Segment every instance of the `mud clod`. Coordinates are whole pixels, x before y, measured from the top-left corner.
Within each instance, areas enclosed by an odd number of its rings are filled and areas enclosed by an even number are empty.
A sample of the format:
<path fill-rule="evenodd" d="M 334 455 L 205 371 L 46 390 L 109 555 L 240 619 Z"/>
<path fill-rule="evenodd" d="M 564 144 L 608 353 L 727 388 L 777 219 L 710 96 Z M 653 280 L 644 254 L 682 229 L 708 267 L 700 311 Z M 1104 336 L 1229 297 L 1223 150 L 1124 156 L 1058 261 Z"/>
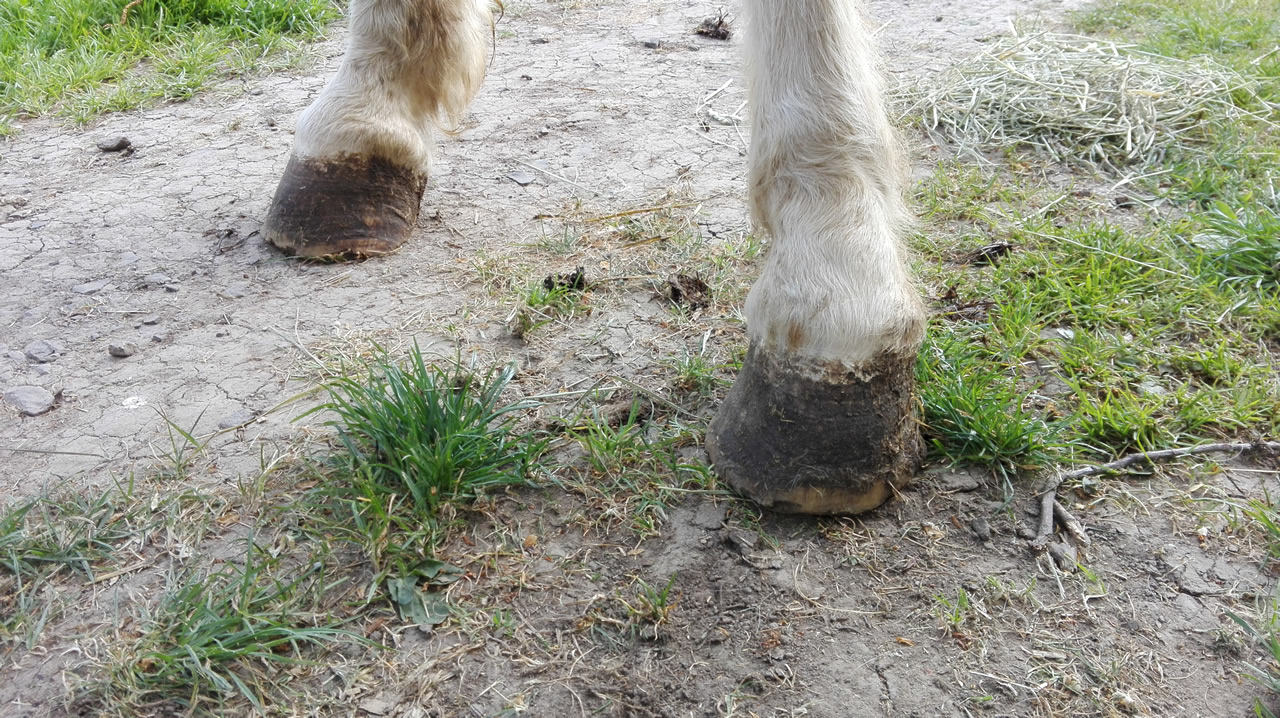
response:
<path fill-rule="evenodd" d="M 124 136 L 115 136 L 113 137 L 103 138 L 96 143 L 97 148 L 102 151 L 111 153 L 127 151 L 133 146 L 131 140 Z"/>
<path fill-rule="evenodd" d="M 22 351 L 25 357 L 37 363 L 47 363 L 56 360 L 61 353 L 62 348 L 54 343 L 44 340 L 37 340 L 27 344 Z"/>
<path fill-rule="evenodd" d="M 137 346 L 129 341 L 121 344 L 110 344 L 108 348 L 109 355 L 116 358 L 127 358 L 133 356 L 137 351 Z"/>
<path fill-rule="evenodd" d="M 732 37 L 731 22 L 727 15 L 721 14 L 714 17 L 709 17 L 703 20 L 694 31 L 695 34 L 717 40 L 727 41 Z"/>
<path fill-rule="evenodd" d="M 711 299 L 711 291 L 706 282 L 696 275 L 689 275 L 681 273 L 673 275 L 667 279 L 664 294 L 668 300 L 677 305 L 682 305 L 692 310 L 704 309 L 710 305 Z"/>
<path fill-rule="evenodd" d="M 57 398 L 55 394 L 42 387 L 30 385 L 15 386 L 4 393 L 4 401 L 15 407 L 23 414 L 27 416 L 37 416 L 47 412 L 53 408 Z"/>
<path fill-rule="evenodd" d="M 970 529 L 977 540 L 982 543 L 988 542 L 992 538 L 992 533 L 988 520 L 981 518 L 975 518 L 970 523 Z"/>
<path fill-rule="evenodd" d="M 579 266 L 572 272 L 553 275 L 549 275 L 543 279 L 543 287 L 549 291 L 559 290 L 574 291 L 585 291 L 588 287 L 584 266 Z"/>

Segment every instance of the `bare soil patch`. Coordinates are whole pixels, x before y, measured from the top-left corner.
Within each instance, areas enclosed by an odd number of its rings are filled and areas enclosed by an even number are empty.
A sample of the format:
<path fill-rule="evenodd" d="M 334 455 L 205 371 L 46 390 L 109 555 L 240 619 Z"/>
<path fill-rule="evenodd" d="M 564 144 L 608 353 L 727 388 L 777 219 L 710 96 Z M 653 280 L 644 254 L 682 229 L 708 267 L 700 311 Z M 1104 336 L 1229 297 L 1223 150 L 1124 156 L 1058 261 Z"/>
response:
<path fill-rule="evenodd" d="M 56 490 L 93 496 L 133 477 L 140 506 L 160 506 L 152 497 L 190 491 L 120 554 L 120 568 L 68 587 L 36 642 L 0 645 L 0 712 L 7 716 L 63 715 L 75 709 L 169 716 L 172 704 L 123 708 L 67 700 L 120 640 L 138 630 L 133 611 L 152 602 L 174 563 L 231 561 L 270 505 L 308 490 L 266 468 L 291 463 L 323 430 L 290 421 L 314 400 L 288 403 L 341 363 L 367 354 L 373 344 L 518 363 L 517 390 L 524 396 L 559 395 L 536 420 L 553 423 L 580 408 L 576 391 L 602 390 L 605 425 L 694 426 L 678 454 L 705 463 L 697 438 L 728 373 L 692 392 L 671 370 L 693 355 L 723 366 L 745 343 L 738 312 L 755 252 L 744 208 L 745 100 L 737 44 L 694 33 L 717 7 L 679 0 L 637 3 L 509 1 L 485 87 L 458 136 L 442 138 L 416 237 L 396 255 L 355 265 L 294 262 L 267 248 L 256 233 L 290 148 L 292 122 L 337 64 L 341 32 L 317 47 L 314 67 L 226 85 L 186 103 L 106 117 L 83 131 L 34 120 L 0 148 L 0 387 L 36 386 L 54 397 L 52 409 L 28 417 L 6 405 L 0 419 L 0 496 L 14 500 Z M 989 476 L 934 467 L 887 507 L 863 518 L 820 521 L 769 516 L 718 492 L 667 490 L 655 507 L 612 489 L 617 477 L 570 444 L 554 453 L 556 479 L 479 503 L 439 556 L 466 571 L 447 591 L 455 615 L 431 632 L 405 626 L 386 605 L 371 606 L 359 630 L 390 649 L 349 648 L 302 667 L 278 713 L 381 716 L 612 715 L 640 716 L 1249 715 L 1261 689 L 1239 675 L 1254 650 L 1225 612 L 1249 613 L 1273 588 L 1262 547 L 1229 508 L 1275 483 L 1275 459 L 1186 464 L 1131 480 L 1097 479 L 1063 494 L 1094 540 L 1079 571 L 1064 573 L 1027 549 L 1038 519 L 1031 491 L 1019 486 L 1011 503 Z M 1060 12 L 1070 2 L 873 3 L 891 75 L 913 78 L 946 67 L 1017 15 Z M 570 308 L 533 316 L 520 338 L 512 330 L 530 289 L 545 282 L 583 295 Z M 269 538 L 284 547 L 307 534 L 297 518 L 276 517 Z M 358 603 L 363 586 L 352 580 L 336 598 Z M 128 153 L 98 149 L 126 137 Z M 174 427 L 202 440 L 196 451 Z"/>

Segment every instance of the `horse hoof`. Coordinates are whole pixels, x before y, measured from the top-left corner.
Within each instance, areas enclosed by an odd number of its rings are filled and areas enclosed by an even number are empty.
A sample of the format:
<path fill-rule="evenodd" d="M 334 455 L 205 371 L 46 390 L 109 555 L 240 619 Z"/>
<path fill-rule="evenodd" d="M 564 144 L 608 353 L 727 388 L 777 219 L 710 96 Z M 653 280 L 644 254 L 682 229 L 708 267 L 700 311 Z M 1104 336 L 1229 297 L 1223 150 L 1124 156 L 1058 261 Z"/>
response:
<path fill-rule="evenodd" d="M 852 369 L 834 361 L 790 360 L 769 354 L 753 343 L 738 378 L 710 426 L 706 446 L 718 474 L 733 487 L 765 507 L 782 512 L 820 515 L 860 513 L 879 506 L 912 477 L 918 467 L 923 447 L 916 419 L 914 396 L 915 356 L 884 353 Z"/>
<path fill-rule="evenodd" d="M 306 258 L 335 260 L 358 259 L 390 253 L 406 242 L 415 225 L 426 180 L 425 173 L 399 166 L 381 158 L 366 156 L 347 156 L 337 159 L 303 159 L 291 156 L 276 192 L 263 228 L 266 240 L 287 254 Z"/>

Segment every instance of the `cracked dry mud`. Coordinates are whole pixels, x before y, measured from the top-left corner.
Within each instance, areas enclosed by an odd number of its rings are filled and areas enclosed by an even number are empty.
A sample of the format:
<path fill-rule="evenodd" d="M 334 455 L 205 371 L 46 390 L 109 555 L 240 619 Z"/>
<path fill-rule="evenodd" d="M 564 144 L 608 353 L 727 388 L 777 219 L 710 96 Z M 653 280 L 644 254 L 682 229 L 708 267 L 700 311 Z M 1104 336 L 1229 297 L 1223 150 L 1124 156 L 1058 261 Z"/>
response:
<path fill-rule="evenodd" d="M 270 410 L 312 384 L 315 356 L 330 360 L 369 340 L 520 362 L 522 393 L 547 394 L 615 375 L 643 384 L 707 330 L 696 321 L 673 324 L 648 283 L 624 282 L 585 316 L 521 343 L 507 326 L 511 297 L 495 297 L 485 267 L 524 272 L 515 286 L 582 263 L 594 274 L 639 266 L 659 284 L 676 268 L 646 264 L 645 249 L 589 246 L 560 261 L 533 247 L 560 226 L 543 218 L 580 205 L 596 216 L 662 203 L 672 189 L 699 202 L 698 224 L 709 243 L 740 239 L 748 229 L 743 200 L 745 129 L 713 121 L 739 113 L 744 99 L 736 46 L 691 34 L 716 7 L 676 0 L 637 3 L 509 2 L 485 86 L 458 136 L 442 138 L 415 237 L 394 256 L 347 266 L 292 262 L 264 245 L 256 231 L 287 158 L 292 123 L 338 62 L 341 31 L 337 28 L 305 69 L 228 83 L 187 103 L 109 116 L 83 131 L 32 120 L 0 150 L 0 387 L 38 386 L 59 397 L 51 411 L 24 417 L 7 404 L 0 416 L 0 495 L 11 500 L 61 485 L 89 494 L 131 474 L 149 482 L 171 438 L 166 420 L 201 437 L 223 428 L 186 482 L 201 491 L 225 490 L 256 475 L 264 450 L 297 442 L 299 407 Z M 1060 714 L 1247 715 L 1260 688 L 1242 678 L 1226 609 L 1247 611 L 1270 584 L 1255 550 L 1228 540 L 1202 542 L 1187 525 L 1187 502 L 1204 493 L 1248 491 L 1258 480 L 1247 471 L 1189 478 L 1174 474 L 1126 485 L 1080 513 L 1095 538 L 1089 561 L 1097 580 L 1045 572 L 1016 533 L 1036 523 L 1021 507 L 992 512 L 1000 492 L 977 477 L 934 470 L 880 512 L 855 520 L 758 519 L 745 504 L 693 497 L 669 511 L 657 537 L 640 540 L 625 525 L 583 530 L 584 499 L 546 487 L 499 500 L 443 553 L 453 561 L 509 540 L 488 571 L 461 583 L 452 597 L 465 607 L 500 605 L 518 620 L 515 633 L 405 632 L 369 672 L 316 682 L 310 701 L 283 710 L 340 715 L 494 715 L 524 705 L 529 715 L 1056 715 Z M 88 588 L 30 652 L 19 645 L 0 657 L 0 715 L 61 715 L 66 685 L 84 676 L 92 636 L 114 630 L 113 602 L 144 601 L 161 579 L 158 562 L 127 581 Z M 891 78 L 917 77 L 946 66 L 1017 15 L 1061 12 L 1065 2 L 874 2 Z M 676 607 L 654 637 L 621 635 L 608 620 L 635 591 L 633 578 L 660 585 L 676 573 Z M 951 628 L 937 613 L 963 589 L 978 608 Z M 127 136 L 132 153 L 106 153 L 96 143 Z M 968 528 L 975 518 L 990 521 L 984 544 Z M 204 555 L 235 555 L 214 540 Z"/>

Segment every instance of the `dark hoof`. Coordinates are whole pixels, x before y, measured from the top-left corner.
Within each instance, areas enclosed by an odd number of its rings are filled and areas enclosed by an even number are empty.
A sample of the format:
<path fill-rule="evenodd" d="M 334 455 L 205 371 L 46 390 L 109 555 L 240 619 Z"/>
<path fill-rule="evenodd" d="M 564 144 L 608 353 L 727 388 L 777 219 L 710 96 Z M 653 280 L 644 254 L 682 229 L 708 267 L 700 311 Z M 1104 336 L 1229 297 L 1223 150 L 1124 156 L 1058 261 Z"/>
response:
<path fill-rule="evenodd" d="M 706 446 L 719 476 L 739 491 L 764 506 L 782 512 L 825 515 L 863 512 L 879 506 L 914 475 L 923 449 L 914 404 L 914 356 L 882 354 L 854 371 L 834 363 L 790 362 L 771 356 L 752 344 L 739 377 L 710 426 Z"/>
<path fill-rule="evenodd" d="M 267 241 L 288 254 L 320 259 L 355 259 L 386 254 L 395 250 L 407 240 L 414 227 L 426 181 L 424 173 L 398 166 L 380 158 L 350 156 L 335 160 L 301 159 L 291 156 L 272 202 L 263 230 Z"/>

